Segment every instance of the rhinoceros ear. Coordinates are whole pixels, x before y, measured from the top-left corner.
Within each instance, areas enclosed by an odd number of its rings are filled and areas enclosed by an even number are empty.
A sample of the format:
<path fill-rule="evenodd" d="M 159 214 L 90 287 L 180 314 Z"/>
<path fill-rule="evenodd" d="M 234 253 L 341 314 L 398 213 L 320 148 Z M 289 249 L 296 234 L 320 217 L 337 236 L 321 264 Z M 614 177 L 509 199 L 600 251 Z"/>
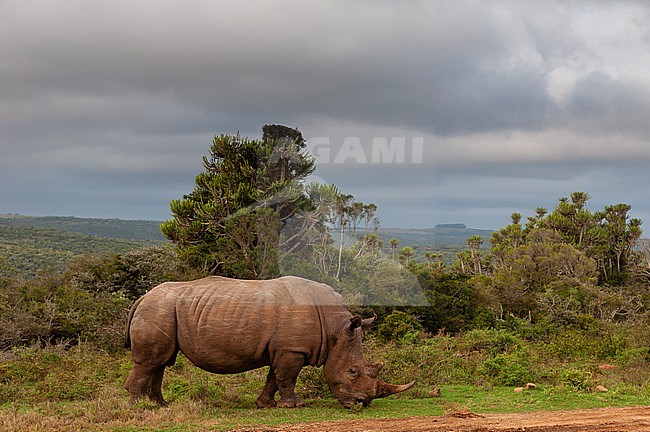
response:
<path fill-rule="evenodd" d="M 348 328 L 348 331 L 353 334 L 355 329 L 362 326 L 363 325 L 363 321 L 360 316 L 356 315 L 350 318 L 350 324 Z"/>
<path fill-rule="evenodd" d="M 370 318 L 364 319 L 363 318 L 361 326 L 363 330 L 367 330 L 372 324 L 375 320 L 376 319 L 376 315 Z"/>

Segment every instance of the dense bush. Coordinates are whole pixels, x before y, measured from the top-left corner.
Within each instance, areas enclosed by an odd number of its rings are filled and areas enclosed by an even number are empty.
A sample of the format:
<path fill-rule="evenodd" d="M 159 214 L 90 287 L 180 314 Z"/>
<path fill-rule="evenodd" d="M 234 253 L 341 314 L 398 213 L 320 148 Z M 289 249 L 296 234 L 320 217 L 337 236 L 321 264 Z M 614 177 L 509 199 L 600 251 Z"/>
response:
<path fill-rule="evenodd" d="M 171 245 L 160 247 L 148 247 L 122 254 L 113 254 L 105 256 L 99 259 L 87 256 L 78 260 L 71 265 L 65 275 L 72 285 L 86 291 L 97 293 L 116 293 L 132 300 L 137 299 L 149 290 L 164 281 L 193 279 L 204 276 L 188 268 L 180 261 L 176 252 Z"/>
<path fill-rule="evenodd" d="M 515 352 L 498 354 L 492 357 L 487 358 L 479 370 L 479 373 L 484 376 L 492 385 L 517 386 L 531 381 L 535 381 L 540 377 L 535 374 L 533 361 L 531 361 L 530 352 L 524 348 Z"/>
<path fill-rule="evenodd" d="M 187 279 L 196 275 L 184 271 L 171 247 L 150 247 L 120 255 L 116 254 L 99 259 L 87 256 L 77 259 L 64 274 L 44 274 L 31 280 L 0 278 L 0 350 L 16 346 L 57 343 L 72 345 L 84 341 L 105 350 L 115 351 L 123 345 L 126 316 L 133 300 L 163 281 Z"/>
<path fill-rule="evenodd" d="M 378 326 L 378 336 L 385 341 L 395 341 L 399 343 L 413 343 L 421 335 L 423 328 L 416 318 L 404 312 L 396 310 L 385 318 L 383 323 Z"/>
<path fill-rule="evenodd" d="M 82 340 L 93 343 L 104 349 L 115 350 L 122 344 L 126 312 L 131 304 L 129 300 L 120 295 L 108 293 L 91 293 L 72 284 L 62 276 L 50 275 L 24 282 L 16 281 L 7 281 L 3 284 L 0 305 L 0 349 L 6 349 L 13 346 L 38 344 L 59 343 L 66 345 L 75 344 Z"/>
<path fill-rule="evenodd" d="M 479 352 L 491 356 L 509 353 L 520 350 L 522 346 L 522 339 L 517 334 L 507 330 L 499 329 L 478 329 L 469 331 L 464 334 L 462 339 L 464 348 L 469 352 Z"/>

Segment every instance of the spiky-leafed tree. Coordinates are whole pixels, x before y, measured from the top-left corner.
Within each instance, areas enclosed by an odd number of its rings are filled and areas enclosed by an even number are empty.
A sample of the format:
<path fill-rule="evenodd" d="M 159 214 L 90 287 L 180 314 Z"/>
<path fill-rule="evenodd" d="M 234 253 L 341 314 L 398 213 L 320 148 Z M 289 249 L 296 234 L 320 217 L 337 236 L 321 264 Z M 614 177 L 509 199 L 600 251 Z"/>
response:
<path fill-rule="evenodd" d="M 395 254 L 397 250 L 399 244 L 399 240 L 396 238 L 391 238 L 389 241 L 389 243 L 391 247 L 392 260 L 395 261 Z"/>
<path fill-rule="evenodd" d="M 177 245 L 181 254 L 192 266 L 210 274 L 253 279 L 271 278 L 278 275 L 277 254 L 281 231 L 289 218 L 297 212 L 313 207 L 311 201 L 305 193 L 301 181 L 315 170 L 314 159 L 307 153 L 305 141 L 298 130 L 279 125 L 268 125 L 263 128 L 263 140 L 251 140 L 240 136 L 222 135 L 215 137 L 208 156 L 203 158 L 204 171 L 196 175 L 195 188 L 191 193 L 170 203 L 173 219 L 165 222 L 161 226 L 162 233 Z"/>
<path fill-rule="evenodd" d="M 412 256 L 413 257 L 415 253 L 415 252 L 412 246 L 405 246 L 400 250 L 399 257 L 400 264 L 407 266 L 410 264 Z"/>

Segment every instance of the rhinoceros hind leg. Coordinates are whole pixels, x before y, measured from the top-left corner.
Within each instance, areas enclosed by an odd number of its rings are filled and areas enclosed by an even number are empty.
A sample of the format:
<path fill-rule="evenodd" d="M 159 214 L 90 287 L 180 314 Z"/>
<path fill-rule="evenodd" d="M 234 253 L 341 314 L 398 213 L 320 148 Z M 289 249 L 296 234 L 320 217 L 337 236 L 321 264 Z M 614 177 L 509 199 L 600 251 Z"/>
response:
<path fill-rule="evenodd" d="M 168 403 L 164 399 L 162 393 L 162 385 L 165 366 L 157 368 L 153 373 L 151 391 L 149 395 L 149 399 L 159 404 L 160 406 L 167 407 Z"/>
<path fill-rule="evenodd" d="M 124 386 L 129 392 L 132 404 L 136 402 L 145 396 L 162 406 L 168 406 L 162 395 L 162 383 L 165 366 L 152 368 L 136 364 L 133 364 L 131 373 Z"/>
<path fill-rule="evenodd" d="M 275 395 L 278 390 L 278 387 L 275 375 L 272 368 L 270 368 L 265 385 L 260 395 L 255 402 L 258 408 L 265 408 L 276 407 L 277 403 L 274 399 Z"/>
<path fill-rule="evenodd" d="M 297 378 L 301 370 L 305 363 L 304 356 L 298 353 L 286 353 L 279 359 L 275 359 L 273 367 L 275 376 L 280 395 L 280 399 L 277 404 L 277 407 L 284 408 L 293 408 L 306 406 L 304 401 L 295 394 L 295 386 Z"/>

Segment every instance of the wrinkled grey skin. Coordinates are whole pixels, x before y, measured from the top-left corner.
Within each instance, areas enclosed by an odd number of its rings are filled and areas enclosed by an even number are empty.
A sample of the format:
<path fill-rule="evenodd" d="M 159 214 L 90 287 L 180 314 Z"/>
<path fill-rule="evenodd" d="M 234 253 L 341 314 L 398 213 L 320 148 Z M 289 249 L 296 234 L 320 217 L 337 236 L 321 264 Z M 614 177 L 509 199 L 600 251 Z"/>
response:
<path fill-rule="evenodd" d="M 131 347 L 133 366 L 125 385 L 133 402 L 145 396 L 162 405 L 166 405 L 161 390 L 164 368 L 174 364 L 179 350 L 197 366 L 207 371 L 224 374 L 237 373 L 265 366 L 271 366 L 265 386 L 256 401 L 257 407 L 299 407 L 305 404 L 294 392 L 297 376 L 303 366 L 323 367 L 325 377 L 330 388 L 341 404 L 348 408 L 357 403 L 368 405 L 372 399 L 387 396 L 410 388 L 414 383 L 398 386 L 385 383 L 376 378 L 382 364 L 367 364 L 361 349 L 362 329 L 372 324 L 373 318 L 365 320 L 351 314 L 343 304 L 341 296 L 327 285 L 295 277 L 261 281 L 238 280 L 219 277 L 209 277 L 195 281 L 162 283 L 140 298 L 132 307 L 128 318 L 126 347 Z M 279 402 L 274 399 L 278 391 L 280 395 Z"/>

